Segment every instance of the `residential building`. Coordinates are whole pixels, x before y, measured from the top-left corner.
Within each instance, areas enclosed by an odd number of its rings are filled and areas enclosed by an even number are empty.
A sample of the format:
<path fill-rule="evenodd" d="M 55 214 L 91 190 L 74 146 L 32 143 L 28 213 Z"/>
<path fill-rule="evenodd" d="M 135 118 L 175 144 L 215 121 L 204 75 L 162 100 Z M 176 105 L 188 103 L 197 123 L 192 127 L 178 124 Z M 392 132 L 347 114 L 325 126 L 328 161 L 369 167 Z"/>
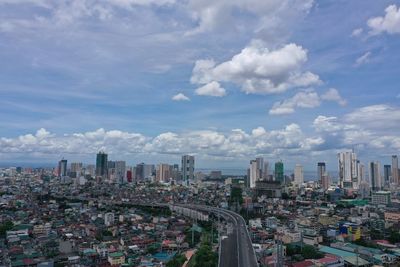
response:
<path fill-rule="evenodd" d="M 371 185 L 373 191 L 377 191 L 381 190 L 383 186 L 382 179 L 380 171 L 380 163 L 378 162 L 371 162 L 370 165 L 370 170 L 369 174 Z"/>

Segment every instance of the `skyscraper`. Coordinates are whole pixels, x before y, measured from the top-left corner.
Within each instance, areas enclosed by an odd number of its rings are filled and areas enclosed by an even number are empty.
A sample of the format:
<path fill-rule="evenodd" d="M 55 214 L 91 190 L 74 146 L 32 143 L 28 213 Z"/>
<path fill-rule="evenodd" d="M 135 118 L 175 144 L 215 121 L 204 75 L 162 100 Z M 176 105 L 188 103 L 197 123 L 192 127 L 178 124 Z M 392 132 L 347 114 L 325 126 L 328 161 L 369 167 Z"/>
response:
<path fill-rule="evenodd" d="M 280 161 L 275 163 L 275 181 L 278 181 L 282 183 L 284 182 L 284 165 L 282 161 Z"/>
<path fill-rule="evenodd" d="M 359 181 L 358 173 L 359 167 L 357 166 L 361 163 L 357 160 L 357 156 L 356 153 L 352 152 L 342 152 L 338 154 L 339 170 L 339 177 L 340 185 L 342 188 L 351 189 L 358 189 Z"/>
<path fill-rule="evenodd" d="M 399 172 L 398 159 L 397 155 L 393 155 L 392 158 L 392 183 L 396 184 L 394 185 L 399 185 Z"/>
<path fill-rule="evenodd" d="M 380 170 L 380 163 L 378 162 L 371 162 L 370 165 L 370 171 L 369 173 L 371 185 L 373 191 L 378 191 L 382 189 L 382 182 Z"/>
<path fill-rule="evenodd" d="M 317 165 L 317 178 L 321 185 L 323 184 L 322 182 L 322 178 L 323 176 L 326 172 L 326 166 L 325 162 L 318 162 Z"/>
<path fill-rule="evenodd" d="M 296 185 L 300 185 L 304 183 L 304 177 L 303 166 L 299 164 L 296 164 L 294 172 L 294 182 Z"/>
<path fill-rule="evenodd" d="M 258 167 L 257 160 L 252 160 L 250 161 L 249 172 L 249 184 L 250 188 L 255 188 L 256 184 L 256 180 L 257 182 L 259 179 L 259 171 Z"/>
<path fill-rule="evenodd" d="M 391 168 L 391 165 L 384 165 L 384 186 L 385 188 L 389 188 L 390 186 Z"/>
<path fill-rule="evenodd" d="M 185 156 L 182 156 L 182 165 L 181 163 L 182 169 L 182 178 L 185 184 L 188 185 L 189 185 L 189 181 L 193 180 L 194 178 L 194 171 L 195 161 L 194 156 L 187 155 L 183 155 Z"/>
<path fill-rule="evenodd" d="M 167 164 L 160 164 L 157 166 L 156 175 L 156 181 L 161 182 L 168 182 L 170 178 L 172 178 L 171 176 L 172 168 L 173 170 L 172 166 L 171 166 Z"/>
<path fill-rule="evenodd" d="M 67 160 L 63 159 L 59 161 L 58 166 L 58 177 L 68 176 L 67 175 Z"/>
<path fill-rule="evenodd" d="M 107 177 L 108 158 L 108 156 L 105 152 L 101 151 L 97 154 L 96 159 L 96 176 L 100 176 L 104 178 Z"/>
<path fill-rule="evenodd" d="M 264 163 L 264 168 L 262 176 L 263 180 L 268 180 L 269 178 L 269 163 L 270 162 L 266 161 Z"/>
<path fill-rule="evenodd" d="M 126 182 L 126 162 L 124 161 L 115 161 L 115 172 L 117 180 L 119 183 L 123 183 Z"/>

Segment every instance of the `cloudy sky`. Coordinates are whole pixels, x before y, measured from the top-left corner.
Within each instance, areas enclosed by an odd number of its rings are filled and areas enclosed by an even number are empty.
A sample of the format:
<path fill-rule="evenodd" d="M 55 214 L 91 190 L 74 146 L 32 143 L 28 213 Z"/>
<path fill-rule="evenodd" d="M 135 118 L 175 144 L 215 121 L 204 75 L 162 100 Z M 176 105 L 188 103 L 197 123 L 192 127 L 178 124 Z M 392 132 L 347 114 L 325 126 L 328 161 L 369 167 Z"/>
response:
<path fill-rule="evenodd" d="M 97 150 L 102 149 L 110 153 L 112 159 L 126 159 L 129 163 L 148 162 L 179 162 L 179 156 L 184 153 L 196 154 L 198 167 L 246 168 L 249 158 L 263 155 L 268 161 L 284 160 L 289 168 L 296 163 L 305 164 L 305 169 L 314 170 L 317 160 L 327 161 L 329 170 L 336 169 L 336 152 L 355 148 L 364 162 L 375 159 L 387 163 L 391 154 L 400 153 L 400 1 L 370 0 L 136 0 L 0 0 L 0 163 L 52 163 L 64 157 L 71 161 L 93 162 Z"/>

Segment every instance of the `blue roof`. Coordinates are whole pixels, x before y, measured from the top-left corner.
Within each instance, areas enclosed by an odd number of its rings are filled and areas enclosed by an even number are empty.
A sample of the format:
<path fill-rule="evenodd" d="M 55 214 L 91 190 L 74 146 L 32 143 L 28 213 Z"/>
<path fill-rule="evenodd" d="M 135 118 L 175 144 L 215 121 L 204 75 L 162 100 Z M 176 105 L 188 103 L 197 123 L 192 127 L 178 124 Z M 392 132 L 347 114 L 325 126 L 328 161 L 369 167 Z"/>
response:
<path fill-rule="evenodd" d="M 347 257 L 357 256 L 355 255 L 357 254 L 342 250 L 340 250 L 335 248 L 324 246 L 320 246 L 319 250 L 322 252 L 326 253 L 331 254 L 342 257 L 342 258 Z"/>

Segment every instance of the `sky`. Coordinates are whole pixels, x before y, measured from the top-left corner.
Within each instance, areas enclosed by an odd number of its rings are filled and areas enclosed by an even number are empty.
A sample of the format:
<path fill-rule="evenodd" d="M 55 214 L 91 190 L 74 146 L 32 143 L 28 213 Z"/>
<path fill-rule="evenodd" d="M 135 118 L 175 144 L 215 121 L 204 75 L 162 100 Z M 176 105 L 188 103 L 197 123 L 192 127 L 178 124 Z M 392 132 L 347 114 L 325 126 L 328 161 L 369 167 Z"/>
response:
<path fill-rule="evenodd" d="M 315 170 L 317 161 L 325 161 L 329 170 L 337 169 L 337 152 L 354 149 L 365 163 L 374 159 L 389 164 L 391 154 L 400 154 L 400 1 L 371 0 L 86 0 L 0 0 L 0 163 L 54 163 L 63 157 L 71 161 L 94 162 L 96 151 L 105 150 L 113 160 L 125 160 L 130 164 L 142 162 L 179 162 L 182 154 L 196 155 L 196 166 L 204 168 L 246 168 L 250 159 L 260 155 L 272 163 L 282 159 L 289 169 L 297 163 L 304 165 L 306 170 Z"/>

